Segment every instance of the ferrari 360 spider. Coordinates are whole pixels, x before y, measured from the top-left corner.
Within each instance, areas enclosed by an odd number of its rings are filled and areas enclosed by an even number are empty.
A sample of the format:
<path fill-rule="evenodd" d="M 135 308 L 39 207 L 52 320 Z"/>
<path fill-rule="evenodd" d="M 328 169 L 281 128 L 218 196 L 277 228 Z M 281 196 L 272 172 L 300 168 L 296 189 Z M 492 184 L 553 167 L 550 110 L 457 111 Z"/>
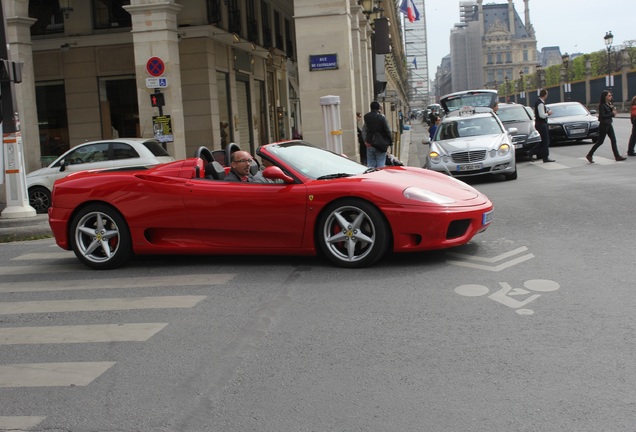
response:
<path fill-rule="evenodd" d="M 264 145 L 257 149 L 257 157 L 268 162 L 260 174 L 265 180 L 262 184 L 224 181 L 225 170 L 208 148 L 200 147 L 194 157 L 147 168 L 101 170 L 74 173 L 55 183 L 48 219 L 58 246 L 73 251 L 80 261 L 93 269 L 110 269 L 124 264 L 134 255 L 167 254 L 243 254 L 322 255 L 334 264 L 343 267 L 362 267 L 372 265 L 389 252 L 407 252 L 446 248 L 464 244 L 488 227 L 491 221 L 493 206 L 489 199 L 474 188 L 452 177 L 420 168 L 395 166 L 378 169 L 368 168 L 350 159 L 299 140 Z M 247 161 L 257 170 L 257 161 Z"/>

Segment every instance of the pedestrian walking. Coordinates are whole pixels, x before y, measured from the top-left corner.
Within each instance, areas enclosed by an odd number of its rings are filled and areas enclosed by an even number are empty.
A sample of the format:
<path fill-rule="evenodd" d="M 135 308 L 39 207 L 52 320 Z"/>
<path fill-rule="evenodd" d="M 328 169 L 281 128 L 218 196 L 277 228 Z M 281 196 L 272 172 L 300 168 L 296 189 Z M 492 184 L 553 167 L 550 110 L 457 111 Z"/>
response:
<path fill-rule="evenodd" d="M 631 115 L 630 115 L 632 126 L 632 130 L 630 138 L 628 144 L 628 156 L 636 156 L 635 150 L 636 140 L 636 96 L 634 96 L 631 101 Z"/>
<path fill-rule="evenodd" d="M 376 101 L 372 101 L 370 105 L 371 111 L 364 115 L 364 131 L 365 143 L 367 151 L 367 166 L 371 168 L 383 168 L 386 164 L 387 147 L 392 145 L 392 133 L 386 118 L 381 112 L 380 104 Z M 383 138 L 385 145 L 384 149 L 380 149 L 375 142 L 375 136 L 376 134 Z"/>
<path fill-rule="evenodd" d="M 599 122 L 600 122 L 598 139 L 586 156 L 589 163 L 594 163 L 593 157 L 594 153 L 603 143 L 606 136 L 609 137 L 611 144 L 613 153 L 616 161 L 622 161 L 626 159 L 618 151 L 616 138 L 612 123 L 616 113 L 616 109 L 612 102 L 613 96 L 609 90 L 604 90 L 601 94 L 598 109 Z"/>
<path fill-rule="evenodd" d="M 541 142 L 538 143 L 527 153 L 532 161 L 532 155 L 541 156 L 544 163 L 555 162 L 555 160 L 549 158 L 549 150 L 550 140 L 548 124 L 548 118 L 552 113 L 552 111 L 547 109 L 545 103 L 549 92 L 545 89 L 540 89 L 539 97 L 535 103 L 534 109 L 535 117 L 535 128 L 539 133 L 541 137 Z"/>

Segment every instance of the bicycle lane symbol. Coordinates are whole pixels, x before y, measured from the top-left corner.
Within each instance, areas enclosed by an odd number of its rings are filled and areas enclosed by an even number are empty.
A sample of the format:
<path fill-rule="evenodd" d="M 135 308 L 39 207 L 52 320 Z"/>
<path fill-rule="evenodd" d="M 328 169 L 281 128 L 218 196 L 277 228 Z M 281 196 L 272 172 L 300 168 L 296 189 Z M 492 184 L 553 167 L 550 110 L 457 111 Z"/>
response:
<path fill-rule="evenodd" d="M 544 293 L 558 290 L 560 286 L 557 282 L 549 280 L 539 279 L 524 281 L 524 288 L 512 288 L 507 282 L 500 282 L 501 289 L 489 295 L 488 298 L 513 309 L 520 315 L 530 315 L 534 314 L 534 310 L 522 308 L 539 298 L 542 294 L 535 294 L 531 292 L 540 292 Z M 488 294 L 490 291 L 488 287 L 482 285 L 472 284 L 468 284 L 455 287 L 455 292 L 460 295 L 468 297 L 478 297 Z M 517 299 L 522 297 L 524 299 Z"/>

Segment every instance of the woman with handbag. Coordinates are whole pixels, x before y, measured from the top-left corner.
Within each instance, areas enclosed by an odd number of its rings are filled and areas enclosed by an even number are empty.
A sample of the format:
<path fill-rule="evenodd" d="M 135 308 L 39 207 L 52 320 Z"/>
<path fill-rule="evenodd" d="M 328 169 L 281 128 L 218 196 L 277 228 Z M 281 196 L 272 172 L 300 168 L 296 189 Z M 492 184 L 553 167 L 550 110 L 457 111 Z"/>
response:
<path fill-rule="evenodd" d="M 367 166 L 371 168 L 381 168 L 385 166 L 388 147 L 392 145 L 392 134 L 386 117 L 382 114 L 380 105 L 377 101 L 373 101 L 370 105 L 371 111 L 364 115 L 365 143 L 367 150 Z"/>

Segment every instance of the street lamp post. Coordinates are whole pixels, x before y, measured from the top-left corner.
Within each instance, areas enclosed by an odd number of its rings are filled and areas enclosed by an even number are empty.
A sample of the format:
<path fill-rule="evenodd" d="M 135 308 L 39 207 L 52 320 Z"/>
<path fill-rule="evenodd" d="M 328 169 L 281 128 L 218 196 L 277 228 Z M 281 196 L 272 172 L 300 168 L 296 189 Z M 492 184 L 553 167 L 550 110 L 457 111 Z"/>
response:
<path fill-rule="evenodd" d="M 504 77 L 505 83 L 505 103 L 508 103 L 509 101 L 509 89 L 508 85 L 509 83 L 509 78 L 507 75 Z"/>
<path fill-rule="evenodd" d="M 520 77 L 519 86 L 519 90 L 520 94 L 519 95 L 520 101 L 526 99 L 525 90 L 525 86 L 524 73 L 522 68 L 519 73 Z"/>
<path fill-rule="evenodd" d="M 537 95 L 538 97 L 543 86 L 544 81 L 543 80 L 543 74 L 544 72 L 541 64 L 537 64 L 536 68 L 537 88 Z"/>
<path fill-rule="evenodd" d="M 608 62 L 606 82 L 606 87 L 611 88 L 613 87 L 613 77 L 611 73 L 611 52 L 613 40 L 613 34 L 609 30 L 604 37 L 604 39 L 608 55 Z"/>
<path fill-rule="evenodd" d="M 565 100 L 568 101 L 570 100 L 570 94 L 571 90 L 569 80 L 569 67 L 570 57 L 568 53 L 566 53 L 562 55 L 562 58 L 565 71 L 565 77 L 564 75 L 565 81 L 564 90 L 565 96 Z"/>

